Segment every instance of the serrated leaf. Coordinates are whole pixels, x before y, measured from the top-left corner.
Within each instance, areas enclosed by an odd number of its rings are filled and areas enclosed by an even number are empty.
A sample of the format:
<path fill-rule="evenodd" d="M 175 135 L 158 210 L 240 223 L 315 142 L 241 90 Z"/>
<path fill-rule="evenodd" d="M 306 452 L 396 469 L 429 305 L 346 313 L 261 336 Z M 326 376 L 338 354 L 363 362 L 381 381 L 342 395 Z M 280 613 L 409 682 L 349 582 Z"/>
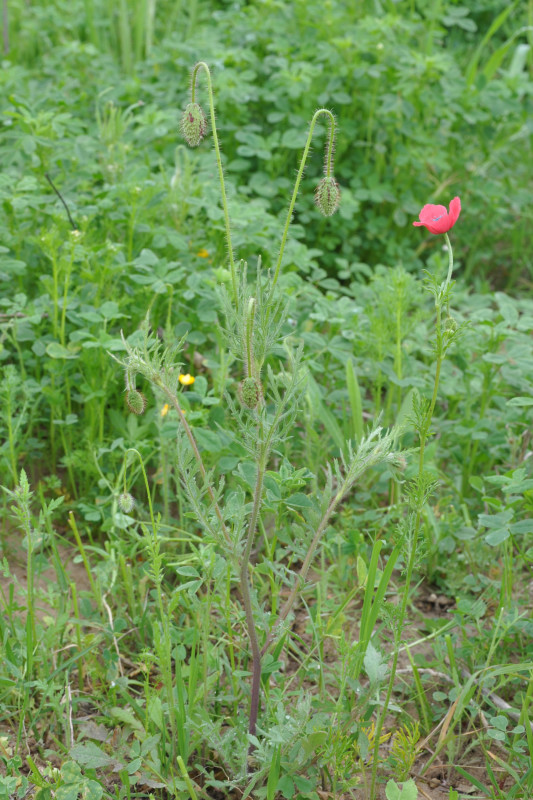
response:
<path fill-rule="evenodd" d="M 286 504 L 292 507 L 299 508 L 313 508 L 314 504 L 310 498 L 302 493 L 295 493 L 286 499 Z"/>
<path fill-rule="evenodd" d="M 369 642 L 364 659 L 364 666 L 370 681 L 372 685 L 379 682 L 386 676 L 388 668 L 380 652 Z"/>

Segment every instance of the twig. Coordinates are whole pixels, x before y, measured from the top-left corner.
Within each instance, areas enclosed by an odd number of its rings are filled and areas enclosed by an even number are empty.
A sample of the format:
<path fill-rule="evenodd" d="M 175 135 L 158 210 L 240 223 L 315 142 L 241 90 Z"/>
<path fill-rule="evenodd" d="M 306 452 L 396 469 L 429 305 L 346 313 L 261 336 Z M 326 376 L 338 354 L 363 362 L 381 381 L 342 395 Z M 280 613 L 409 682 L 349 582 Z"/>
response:
<path fill-rule="evenodd" d="M 73 230 L 77 230 L 78 228 L 73 219 L 70 213 L 68 206 L 66 202 L 52 181 L 48 173 L 45 173 L 45 176 L 54 191 L 60 200 L 64 207 L 68 216 L 71 226 Z"/>

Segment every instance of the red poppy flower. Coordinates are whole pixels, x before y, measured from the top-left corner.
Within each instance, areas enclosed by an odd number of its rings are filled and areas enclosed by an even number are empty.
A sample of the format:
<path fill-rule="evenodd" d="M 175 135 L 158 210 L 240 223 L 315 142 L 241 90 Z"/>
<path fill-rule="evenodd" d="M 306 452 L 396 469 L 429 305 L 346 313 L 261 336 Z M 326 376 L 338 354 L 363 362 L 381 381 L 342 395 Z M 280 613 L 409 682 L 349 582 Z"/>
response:
<path fill-rule="evenodd" d="M 445 206 L 439 205 L 428 204 L 423 207 L 419 215 L 419 221 L 412 222 L 414 226 L 425 226 L 431 234 L 440 234 L 448 232 L 455 224 L 460 214 L 461 208 L 460 197 L 455 197 L 450 203 L 450 207 L 449 214 Z"/>

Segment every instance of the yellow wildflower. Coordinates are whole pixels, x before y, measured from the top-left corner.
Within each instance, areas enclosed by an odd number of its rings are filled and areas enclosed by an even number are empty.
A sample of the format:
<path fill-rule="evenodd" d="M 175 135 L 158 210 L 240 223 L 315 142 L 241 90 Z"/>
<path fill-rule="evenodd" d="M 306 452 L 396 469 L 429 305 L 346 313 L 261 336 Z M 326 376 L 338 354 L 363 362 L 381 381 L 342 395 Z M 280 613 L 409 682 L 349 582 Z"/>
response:
<path fill-rule="evenodd" d="M 160 415 L 161 413 L 161 417 L 165 417 L 167 414 L 169 410 L 169 404 L 167 403 L 165 403 L 161 410 Z"/>
<path fill-rule="evenodd" d="M 208 258 L 209 254 L 207 250 L 203 248 L 199 250 L 196 255 L 201 258 Z"/>
<path fill-rule="evenodd" d="M 179 381 L 182 385 L 186 386 L 190 386 L 191 385 L 195 382 L 195 378 L 191 375 L 187 373 L 188 374 L 180 374 L 179 377 Z"/>

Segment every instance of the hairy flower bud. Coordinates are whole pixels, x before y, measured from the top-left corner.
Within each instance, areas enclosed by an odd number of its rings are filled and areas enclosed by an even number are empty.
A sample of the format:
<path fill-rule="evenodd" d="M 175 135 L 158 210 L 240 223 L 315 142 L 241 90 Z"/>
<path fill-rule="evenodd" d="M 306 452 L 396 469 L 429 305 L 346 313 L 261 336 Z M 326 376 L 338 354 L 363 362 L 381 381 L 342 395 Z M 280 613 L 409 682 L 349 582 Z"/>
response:
<path fill-rule="evenodd" d="M 453 317 L 449 316 L 444 320 L 444 329 L 451 334 L 455 333 L 458 328 L 458 323 Z"/>
<path fill-rule="evenodd" d="M 190 147 L 194 147 L 198 146 L 207 133 L 207 120 L 203 110 L 199 104 L 195 103 L 189 103 L 186 108 L 181 119 L 180 126 L 181 133 Z"/>
<path fill-rule="evenodd" d="M 129 492 L 125 492 L 119 495 L 118 502 L 119 506 L 122 511 L 127 514 L 133 510 L 135 503 L 133 496 Z"/>
<path fill-rule="evenodd" d="M 335 178 L 325 176 L 318 184 L 315 191 L 315 201 L 318 208 L 324 216 L 332 216 L 338 208 L 340 203 L 340 188 Z"/>
<path fill-rule="evenodd" d="M 129 389 L 126 394 L 126 404 L 131 412 L 137 415 L 142 415 L 146 408 L 147 402 L 145 397 L 142 393 L 135 389 Z"/>
<path fill-rule="evenodd" d="M 252 377 L 247 377 L 239 384 L 239 395 L 242 404 L 248 408 L 255 409 L 263 397 L 262 387 L 259 381 Z"/>

